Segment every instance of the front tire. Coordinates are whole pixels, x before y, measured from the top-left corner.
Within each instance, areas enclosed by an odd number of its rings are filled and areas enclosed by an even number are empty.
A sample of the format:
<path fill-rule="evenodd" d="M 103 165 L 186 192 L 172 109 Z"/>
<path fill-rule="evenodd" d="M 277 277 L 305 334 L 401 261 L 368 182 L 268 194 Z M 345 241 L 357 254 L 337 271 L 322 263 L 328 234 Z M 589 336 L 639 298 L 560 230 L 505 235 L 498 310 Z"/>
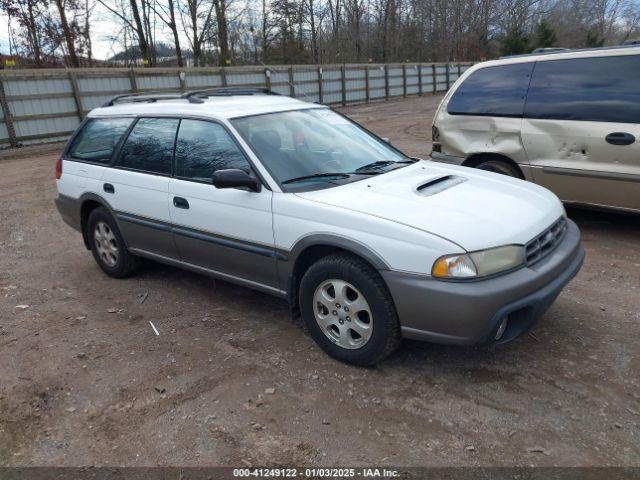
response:
<path fill-rule="evenodd" d="M 299 305 L 302 316 L 313 339 L 327 354 L 343 362 L 363 366 L 370 366 L 380 361 L 392 353 L 401 342 L 400 325 L 392 298 L 384 282 L 376 270 L 359 258 L 346 254 L 336 254 L 322 258 L 310 267 L 301 280 L 299 292 Z"/>
<path fill-rule="evenodd" d="M 121 233 L 115 221 L 109 212 L 104 207 L 99 207 L 92 211 L 89 216 L 87 223 L 87 232 L 92 253 L 96 262 L 105 273 L 110 276 L 116 278 L 124 278 L 132 275 L 136 271 L 138 264 L 137 258 L 128 251 Z"/>

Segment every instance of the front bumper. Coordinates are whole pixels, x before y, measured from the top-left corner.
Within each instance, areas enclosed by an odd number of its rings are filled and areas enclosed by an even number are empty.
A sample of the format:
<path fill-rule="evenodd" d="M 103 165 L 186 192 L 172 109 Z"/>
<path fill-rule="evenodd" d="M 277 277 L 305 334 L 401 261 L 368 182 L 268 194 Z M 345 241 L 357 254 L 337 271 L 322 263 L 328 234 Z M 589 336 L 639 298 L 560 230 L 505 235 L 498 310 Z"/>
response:
<path fill-rule="evenodd" d="M 497 277 L 464 282 L 444 281 L 427 277 L 392 271 L 381 272 L 391 292 L 400 319 L 403 337 L 439 343 L 469 345 L 507 342 L 527 331 L 555 300 L 564 286 L 577 274 L 582 265 L 585 253 L 580 244 L 580 233 L 575 223 L 569 220 L 567 233 L 556 249 L 537 263 Z M 494 341 L 500 322 L 506 317 L 508 321 L 507 327 L 500 340 Z"/>

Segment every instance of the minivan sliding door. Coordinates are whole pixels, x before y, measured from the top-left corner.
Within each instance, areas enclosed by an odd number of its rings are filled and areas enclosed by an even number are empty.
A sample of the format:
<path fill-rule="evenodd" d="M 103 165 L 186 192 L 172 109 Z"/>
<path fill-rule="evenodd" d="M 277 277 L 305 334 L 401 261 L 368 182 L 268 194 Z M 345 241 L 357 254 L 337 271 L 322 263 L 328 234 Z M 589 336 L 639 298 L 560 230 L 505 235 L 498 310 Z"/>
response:
<path fill-rule="evenodd" d="M 564 201 L 604 206 L 614 206 L 640 210 L 640 88 L 638 82 L 640 75 L 640 55 L 620 55 L 614 56 L 538 61 L 535 66 L 526 102 L 522 131 L 523 144 L 536 182 L 552 190 Z"/>

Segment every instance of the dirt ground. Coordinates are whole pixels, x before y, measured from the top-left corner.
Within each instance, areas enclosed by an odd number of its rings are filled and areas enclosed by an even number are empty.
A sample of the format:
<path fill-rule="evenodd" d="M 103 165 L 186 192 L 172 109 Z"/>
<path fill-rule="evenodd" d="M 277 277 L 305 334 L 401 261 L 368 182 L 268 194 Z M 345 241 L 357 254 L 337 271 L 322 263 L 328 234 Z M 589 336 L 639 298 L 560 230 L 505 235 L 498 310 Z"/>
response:
<path fill-rule="evenodd" d="M 300 321 L 290 319 L 285 302 L 244 288 L 150 262 L 137 277 L 125 280 L 108 279 L 97 267 L 78 234 L 63 223 L 54 208 L 54 165 L 60 145 L 3 152 L 0 164 L 0 465 L 245 465 L 366 466 L 525 465 L 553 466 L 640 465 L 640 217 L 569 210 L 582 230 L 587 259 L 583 269 L 531 333 L 506 346 L 493 349 L 449 347 L 405 341 L 397 353 L 373 369 L 356 368 L 333 361 L 314 345 Z M 345 108 L 345 112 L 409 153 L 422 156 L 429 152 L 430 122 L 438 97 L 427 97 Z M 152 321 L 161 335 L 156 336 L 148 321 Z"/>

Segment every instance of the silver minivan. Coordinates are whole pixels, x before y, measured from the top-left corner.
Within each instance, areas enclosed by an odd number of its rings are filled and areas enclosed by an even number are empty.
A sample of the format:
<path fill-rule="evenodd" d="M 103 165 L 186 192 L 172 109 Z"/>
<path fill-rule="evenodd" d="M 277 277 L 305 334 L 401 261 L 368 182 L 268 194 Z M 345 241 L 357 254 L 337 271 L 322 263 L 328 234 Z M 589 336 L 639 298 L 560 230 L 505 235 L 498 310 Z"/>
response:
<path fill-rule="evenodd" d="M 483 169 L 522 178 L 549 188 L 565 202 L 640 213 L 640 46 L 631 46 L 518 56 L 476 64 L 462 75 L 444 98 L 435 116 L 432 130 L 433 142 L 432 160 Z"/>

